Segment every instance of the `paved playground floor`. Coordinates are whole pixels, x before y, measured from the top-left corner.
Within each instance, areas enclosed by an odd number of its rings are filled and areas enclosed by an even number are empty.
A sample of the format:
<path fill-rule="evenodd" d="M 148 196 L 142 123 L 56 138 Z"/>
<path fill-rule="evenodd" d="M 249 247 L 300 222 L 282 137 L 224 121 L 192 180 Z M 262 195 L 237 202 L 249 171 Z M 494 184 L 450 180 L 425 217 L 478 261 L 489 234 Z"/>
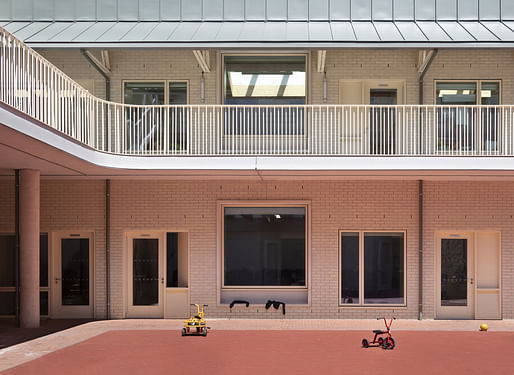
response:
<path fill-rule="evenodd" d="M 362 327 L 382 328 L 379 321 L 353 321 L 351 328 L 348 321 L 328 321 L 321 329 L 312 329 L 321 322 L 297 321 L 212 321 L 213 328 L 206 337 L 180 337 L 180 321 L 134 321 L 93 322 L 21 344 L 0 350 L 0 370 L 5 370 L 1 375 L 14 374 L 153 374 L 360 374 L 364 373 L 399 374 L 513 374 L 514 323 L 510 321 L 490 322 L 489 332 L 478 332 L 478 322 L 426 322 L 421 325 L 413 321 L 398 321 L 398 329 L 392 331 L 398 345 L 393 351 L 376 348 L 363 349 L 360 344 L 362 338 L 373 335 Z"/>

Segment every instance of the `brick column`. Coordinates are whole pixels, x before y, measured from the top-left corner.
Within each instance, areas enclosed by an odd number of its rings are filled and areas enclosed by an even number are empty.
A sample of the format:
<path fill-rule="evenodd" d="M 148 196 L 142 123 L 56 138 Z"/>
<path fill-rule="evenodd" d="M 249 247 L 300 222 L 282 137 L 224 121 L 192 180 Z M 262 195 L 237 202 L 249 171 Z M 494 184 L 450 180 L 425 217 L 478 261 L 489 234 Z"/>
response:
<path fill-rule="evenodd" d="M 19 220 L 20 242 L 20 318 L 21 328 L 37 328 L 40 324 L 40 274 L 39 270 L 40 264 L 40 178 L 40 172 L 35 170 L 21 170 L 19 184 Z"/>

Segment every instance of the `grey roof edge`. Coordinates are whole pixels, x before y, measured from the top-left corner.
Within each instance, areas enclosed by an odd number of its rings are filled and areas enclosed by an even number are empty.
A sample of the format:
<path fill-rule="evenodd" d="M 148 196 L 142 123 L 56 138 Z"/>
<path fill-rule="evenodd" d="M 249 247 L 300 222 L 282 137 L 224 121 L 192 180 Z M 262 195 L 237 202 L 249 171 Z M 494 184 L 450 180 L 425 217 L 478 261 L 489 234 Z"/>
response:
<path fill-rule="evenodd" d="M 385 41 L 375 42 L 321 42 L 317 41 L 271 42 L 262 41 L 240 42 L 171 42 L 104 42 L 100 43 L 58 42 L 51 43 L 45 42 L 24 42 L 29 46 L 33 48 L 71 48 L 104 49 L 141 48 L 159 48 L 170 47 L 188 49 L 238 49 L 259 48 L 314 49 L 359 48 L 375 48 L 432 49 L 437 48 L 442 49 L 461 48 L 465 49 L 480 48 L 514 48 L 514 41 L 502 42 L 479 42 L 475 41 L 465 42 L 456 42 L 452 41 L 444 42 L 389 42 Z"/>

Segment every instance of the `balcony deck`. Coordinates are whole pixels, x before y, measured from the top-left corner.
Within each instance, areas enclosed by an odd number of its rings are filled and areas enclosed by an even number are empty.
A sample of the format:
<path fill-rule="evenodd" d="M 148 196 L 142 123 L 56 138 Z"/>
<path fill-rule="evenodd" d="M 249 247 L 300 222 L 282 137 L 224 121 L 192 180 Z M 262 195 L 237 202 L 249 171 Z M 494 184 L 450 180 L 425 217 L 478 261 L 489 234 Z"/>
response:
<path fill-rule="evenodd" d="M 41 124 L 94 150 L 113 155 L 194 157 L 213 156 L 250 156 L 359 157 L 364 156 L 376 158 L 404 156 L 470 157 L 495 157 L 514 156 L 514 106 L 508 105 L 497 106 L 373 105 L 316 105 L 270 106 L 194 105 L 179 106 L 163 105 L 138 106 L 109 102 L 95 97 L 68 77 L 52 64 L 0 27 L 0 103 L 22 113 Z"/>

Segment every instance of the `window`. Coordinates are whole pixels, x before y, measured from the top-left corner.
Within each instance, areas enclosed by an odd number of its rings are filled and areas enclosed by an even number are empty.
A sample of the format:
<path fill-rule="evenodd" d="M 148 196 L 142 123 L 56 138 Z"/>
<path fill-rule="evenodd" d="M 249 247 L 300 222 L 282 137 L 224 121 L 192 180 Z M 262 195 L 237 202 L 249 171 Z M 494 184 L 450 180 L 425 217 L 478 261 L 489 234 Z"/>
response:
<path fill-rule="evenodd" d="M 223 286 L 228 287 L 306 287 L 306 207 L 225 207 L 223 209 Z"/>
<path fill-rule="evenodd" d="M 340 273 L 340 305 L 401 305 L 405 304 L 405 252 L 404 233 L 400 232 L 387 233 L 383 232 L 341 232 Z"/>
<path fill-rule="evenodd" d="M 0 316 L 15 316 L 16 297 L 15 265 L 15 236 L 8 234 L 0 234 Z M 48 276 L 48 234 L 44 233 L 40 235 L 40 311 L 41 315 L 48 315 L 48 295 L 49 291 Z"/>
<path fill-rule="evenodd" d="M 223 103 L 228 105 L 249 106 L 262 105 L 268 107 L 232 107 L 226 108 L 224 113 L 225 125 L 225 134 L 236 135 L 304 135 L 304 109 L 302 105 L 306 104 L 306 55 L 286 55 L 282 56 L 258 55 L 237 56 L 224 55 L 224 70 Z M 269 107 L 275 105 L 286 105 L 289 107 Z"/>
<path fill-rule="evenodd" d="M 166 81 L 131 82 L 124 82 L 123 91 L 124 103 L 134 105 L 134 107 L 128 107 L 125 111 L 127 132 L 126 133 L 126 147 L 128 151 L 151 151 L 158 153 L 165 150 L 174 153 L 183 152 L 187 147 L 187 123 L 188 114 L 186 105 L 188 104 L 188 81 Z M 150 107 L 168 104 L 175 107 Z M 162 125 L 168 123 L 167 127 Z"/>
<path fill-rule="evenodd" d="M 500 123 L 500 109 L 496 106 L 500 105 L 500 81 L 464 81 L 462 82 L 436 82 L 436 104 L 444 107 L 437 111 L 437 146 L 439 151 L 475 151 L 489 153 L 499 151 Z M 485 106 L 481 108 L 473 107 L 477 105 Z M 459 106 L 461 107 L 447 107 L 443 106 Z"/>

